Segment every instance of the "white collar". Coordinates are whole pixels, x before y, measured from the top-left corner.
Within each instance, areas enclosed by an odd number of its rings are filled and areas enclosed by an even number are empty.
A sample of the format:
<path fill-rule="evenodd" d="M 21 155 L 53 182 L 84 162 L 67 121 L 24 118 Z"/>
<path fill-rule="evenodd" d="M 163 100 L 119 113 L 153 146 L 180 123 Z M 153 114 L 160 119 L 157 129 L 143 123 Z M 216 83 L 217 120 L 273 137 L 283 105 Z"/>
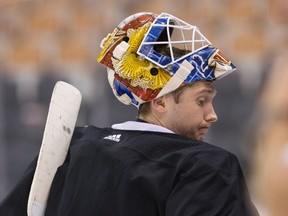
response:
<path fill-rule="evenodd" d="M 147 131 L 159 132 L 170 133 L 175 133 L 170 130 L 164 127 L 157 125 L 144 122 L 131 121 L 127 121 L 127 122 L 112 125 L 113 130 L 114 129 L 125 130 L 130 130 Z"/>

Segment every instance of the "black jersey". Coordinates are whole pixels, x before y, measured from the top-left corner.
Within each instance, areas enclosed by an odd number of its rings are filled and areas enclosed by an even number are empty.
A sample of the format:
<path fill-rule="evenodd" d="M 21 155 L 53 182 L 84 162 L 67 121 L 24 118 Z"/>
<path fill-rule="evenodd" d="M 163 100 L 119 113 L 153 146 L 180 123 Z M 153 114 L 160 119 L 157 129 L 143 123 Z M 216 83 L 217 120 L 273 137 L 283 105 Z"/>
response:
<path fill-rule="evenodd" d="M 253 211 L 254 207 L 250 200 L 243 175 L 237 159 L 234 155 L 222 149 L 203 142 L 193 140 L 175 134 L 169 133 L 133 130 L 123 130 L 108 128 L 102 129 L 91 126 L 90 127 L 76 128 L 67 157 L 63 165 L 59 167 L 52 184 L 49 196 L 45 215 L 52 216 L 192 216 L 245 216 L 254 215 Z M 36 163 L 36 159 L 30 166 L 17 186 L 2 202 L 0 206 L 0 216 L 25 216 L 28 197 Z"/>

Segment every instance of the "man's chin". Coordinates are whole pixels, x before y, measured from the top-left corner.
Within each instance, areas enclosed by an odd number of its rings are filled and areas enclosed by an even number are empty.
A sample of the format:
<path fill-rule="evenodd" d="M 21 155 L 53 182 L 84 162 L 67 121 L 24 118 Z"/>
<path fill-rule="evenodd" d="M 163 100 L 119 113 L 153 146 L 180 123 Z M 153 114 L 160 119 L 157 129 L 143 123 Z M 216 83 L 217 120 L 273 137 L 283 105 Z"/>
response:
<path fill-rule="evenodd" d="M 205 135 L 199 135 L 196 140 L 200 141 L 204 141 L 205 139 Z"/>
<path fill-rule="evenodd" d="M 202 143 L 205 139 L 205 135 L 203 134 L 203 135 L 194 136 L 196 135 L 191 136 L 193 135 L 187 136 L 190 138 L 198 141 L 202 141 Z"/>

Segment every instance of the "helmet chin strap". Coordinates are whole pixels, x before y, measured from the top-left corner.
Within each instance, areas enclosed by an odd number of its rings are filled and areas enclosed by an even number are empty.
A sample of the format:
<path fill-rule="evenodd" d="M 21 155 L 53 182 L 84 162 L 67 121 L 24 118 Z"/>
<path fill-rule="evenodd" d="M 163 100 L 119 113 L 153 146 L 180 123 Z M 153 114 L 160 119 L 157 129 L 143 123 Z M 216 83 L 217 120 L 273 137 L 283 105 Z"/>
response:
<path fill-rule="evenodd" d="M 194 68 L 192 64 L 191 64 L 186 60 L 184 60 L 177 71 L 176 72 L 167 83 L 159 93 L 157 97 L 155 98 L 158 98 L 177 89 L 186 79 L 191 72 Z"/>

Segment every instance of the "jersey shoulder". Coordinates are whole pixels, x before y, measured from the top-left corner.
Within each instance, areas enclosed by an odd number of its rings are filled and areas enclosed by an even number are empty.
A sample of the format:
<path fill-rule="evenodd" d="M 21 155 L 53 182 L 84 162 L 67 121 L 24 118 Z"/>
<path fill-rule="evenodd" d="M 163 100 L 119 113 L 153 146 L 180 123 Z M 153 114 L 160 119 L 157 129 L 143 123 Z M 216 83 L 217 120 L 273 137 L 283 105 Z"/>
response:
<path fill-rule="evenodd" d="M 114 145 L 121 148 L 125 148 L 142 155 L 148 160 L 160 161 L 178 166 L 185 166 L 187 167 L 199 165 L 205 168 L 213 168 L 222 170 L 229 169 L 229 171 L 238 172 L 239 168 L 238 158 L 233 154 L 224 149 L 205 142 L 195 140 L 174 134 L 158 132 L 125 130 L 120 130 L 109 128 L 101 128 L 93 126 L 87 126 L 85 127 L 77 127 L 74 132 L 71 145 L 79 143 L 82 141 L 88 141 L 97 142 L 104 144 Z"/>

